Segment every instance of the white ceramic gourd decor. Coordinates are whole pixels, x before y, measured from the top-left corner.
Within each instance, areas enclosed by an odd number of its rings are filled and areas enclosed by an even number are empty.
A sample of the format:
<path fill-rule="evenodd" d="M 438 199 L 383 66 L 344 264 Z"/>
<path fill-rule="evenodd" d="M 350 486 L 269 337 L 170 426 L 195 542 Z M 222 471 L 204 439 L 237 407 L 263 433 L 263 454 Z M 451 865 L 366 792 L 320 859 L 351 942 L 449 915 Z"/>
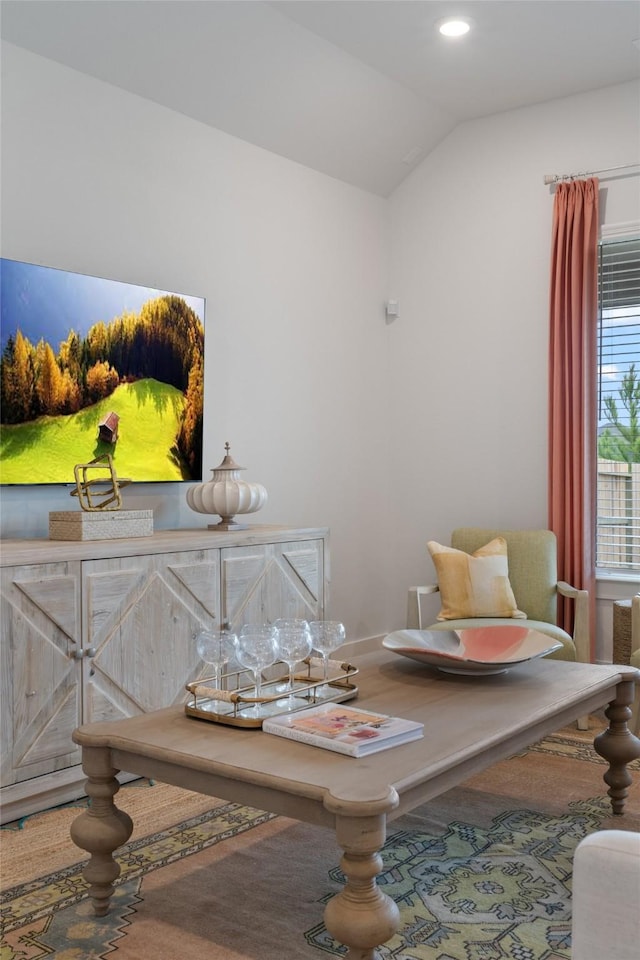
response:
<path fill-rule="evenodd" d="M 249 482 L 239 479 L 239 472 L 246 468 L 238 466 L 230 455 L 230 447 L 228 441 L 225 445 L 226 454 L 220 465 L 212 470 L 212 480 L 188 487 L 186 499 L 190 508 L 199 513 L 220 515 L 221 520 L 216 524 L 210 524 L 208 529 L 224 531 L 243 529 L 247 526 L 234 519 L 237 514 L 253 513 L 262 508 L 267 501 L 267 491 L 261 484 Z"/>

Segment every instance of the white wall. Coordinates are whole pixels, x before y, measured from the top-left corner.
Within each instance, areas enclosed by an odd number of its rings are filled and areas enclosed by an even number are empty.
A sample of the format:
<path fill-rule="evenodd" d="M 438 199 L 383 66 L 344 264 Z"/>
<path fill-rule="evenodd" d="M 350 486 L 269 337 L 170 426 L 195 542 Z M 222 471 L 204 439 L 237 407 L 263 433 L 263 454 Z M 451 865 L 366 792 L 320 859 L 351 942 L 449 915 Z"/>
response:
<path fill-rule="evenodd" d="M 247 468 L 244 478 L 265 484 L 270 500 L 254 522 L 331 527 L 331 614 L 345 619 L 350 637 L 364 637 L 378 632 L 390 620 L 379 542 L 387 540 L 387 478 L 380 466 L 390 432 L 387 405 L 389 331 L 384 320 L 388 262 L 387 202 L 18 48 L 2 44 L 2 256 L 206 297 L 205 466 L 217 467 L 229 439 L 235 460 Z M 47 536 L 49 510 L 74 509 L 67 488 L 2 489 L 2 536 Z M 154 507 L 156 528 L 204 526 L 209 519 L 187 508 L 184 485 L 126 487 L 125 508 Z"/>
<path fill-rule="evenodd" d="M 396 373 L 391 394 L 395 446 L 406 467 L 402 501 L 394 509 L 400 583 L 431 581 L 433 569 L 424 544 L 428 538 L 448 543 L 451 529 L 458 525 L 534 527 L 547 525 L 547 424 L 548 302 L 553 190 L 543 184 L 543 175 L 597 169 L 640 160 L 640 87 L 627 84 L 466 123 L 455 130 L 397 190 L 391 201 L 391 289 L 400 306 L 400 320 L 393 326 L 392 359 Z M 640 220 L 640 190 L 637 172 L 601 182 L 601 216 L 609 224 Z"/>
<path fill-rule="evenodd" d="M 546 525 L 547 309 L 552 193 L 542 182 L 543 174 L 597 168 L 638 159 L 640 116 L 637 85 L 625 85 L 460 125 L 387 202 L 14 47 L 3 45 L 2 130 L 2 255 L 207 297 L 205 464 L 218 465 L 227 438 L 248 479 L 265 483 L 271 499 L 255 521 L 330 526 L 332 547 L 332 614 L 345 618 L 351 639 L 379 634 L 403 625 L 407 585 L 432 579 L 426 539 L 445 540 L 454 524 Z M 70 507 L 67 491 L 2 490 L 2 536 L 46 536 L 48 510 Z M 125 488 L 126 506 L 153 506 L 157 527 L 200 526 L 204 521 L 186 507 L 183 488 Z M 628 178 L 603 183 L 607 222 L 640 219 L 638 179 Z M 389 326 L 384 321 L 383 303 L 398 298 L 401 317 Z"/>

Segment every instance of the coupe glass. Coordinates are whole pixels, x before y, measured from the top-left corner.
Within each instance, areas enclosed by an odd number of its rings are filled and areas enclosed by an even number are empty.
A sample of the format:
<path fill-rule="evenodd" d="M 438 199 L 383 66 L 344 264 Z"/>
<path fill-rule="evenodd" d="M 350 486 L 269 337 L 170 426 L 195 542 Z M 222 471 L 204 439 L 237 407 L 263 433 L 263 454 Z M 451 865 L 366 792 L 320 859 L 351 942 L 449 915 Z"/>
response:
<path fill-rule="evenodd" d="M 221 671 L 225 664 L 233 658 L 235 650 L 235 634 L 224 627 L 218 630 L 204 630 L 195 635 L 197 653 L 201 659 L 212 667 L 212 674 L 213 684 L 216 689 L 221 689 Z"/>
<path fill-rule="evenodd" d="M 288 694 L 287 698 L 277 702 L 291 710 L 305 702 L 302 698 L 294 696 L 294 677 L 296 664 L 308 656 L 312 648 L 312 639 L 309 624 L 305 619 L 277 619 L 274 624 L 278 632 L 279 658 L 287 664 L 289 673 L 288 682 L 284 689 Z"/>
<path fill-rule="evenodd" d="M 312 638 L 312 648 L 321 655 L 323 662 L 323 673 L 324 685 L 316 689 L 316 695 L 326 695 L 329 671 L 329 657 L 331 653 L 345 642 L 345 627 L 341 622 L 328 620 L 323 621 L 311 621 L 310 627 Z"/>
<path fill-rule="evenodd" d="M 256 699 L 260 700 L 262 685 L 262 671 L 275 662 L 279 656 L 278 631 L 274 625 L 264 624 L 245 624 L 240 630 L 235 642 L 235 656 L 239 664 L 251 672 L 254 678 Z M 246 716 L 261 716 L 261 704 L 257 701 L 252 707 L 242 712 Z"/>

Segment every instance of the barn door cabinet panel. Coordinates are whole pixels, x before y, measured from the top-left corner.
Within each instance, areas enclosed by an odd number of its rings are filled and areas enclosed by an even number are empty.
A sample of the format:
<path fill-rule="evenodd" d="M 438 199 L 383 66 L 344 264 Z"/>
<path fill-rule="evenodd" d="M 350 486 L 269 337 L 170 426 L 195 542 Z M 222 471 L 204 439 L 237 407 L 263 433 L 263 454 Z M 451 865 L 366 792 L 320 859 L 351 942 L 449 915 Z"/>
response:
<path fill-rule="evenodd" d="M 236 630 L 245 622 L 271 622 L 280 617 L 314 620 L 321 619 L 324 606 L 324 541 L 310 540 L 305 542 L 294 541 L 261 545 L 226 548 L 221 551 L 223 618 Z"/>
<path fill-rule="evenodd" d="M 185 697 L 185 684 L 196 677 L 201 666 L 192 638 L 201 628 L 214 628 L 219 622 L 219 549 L 210 550 L 85 561 L 82 572 L 83 610 L 83 645 L 90 653 L 90 672 L 84 689 L 83 714 L 86 723 L 114 719 L 146 712 L 183 701 Z"/>
<path fill-rule="evenodd" d="M 84 779 L 78 751 L 71 739 L 72 730 L 81 723 L 118 718 L 152 710 L 185 700 L 185 684 L 209 669 L 197 659 L 193 636 L 200 629 L 228 621 L 237 629 L 243 622 L 290 617 L 322 618 L 325 612 L 329 566 L 327 529 L 319 528 L 300 530 L 273 526 L 256 526 L 244 531 L 220 533 L 205 529 L 157 532 L 153 536 L 90 542 L 37 540 L 3 541 L 0 553 L 2 595 L 0 653 L 2 676 L 0 763 L 2 823 L 83 795 Z"/>
<path fill-rule="evenodd" d="M 77 561 L 2 568 L 1 574 L 1 627 L 0 656 L 2 691 L 0 706 L 0 766 L 2 787 L 78 764 L 78 750 L 71 741 L 71 734 L 81 718 L 81 672 L 78 654 L 81 648 L 80 565 Z"/>

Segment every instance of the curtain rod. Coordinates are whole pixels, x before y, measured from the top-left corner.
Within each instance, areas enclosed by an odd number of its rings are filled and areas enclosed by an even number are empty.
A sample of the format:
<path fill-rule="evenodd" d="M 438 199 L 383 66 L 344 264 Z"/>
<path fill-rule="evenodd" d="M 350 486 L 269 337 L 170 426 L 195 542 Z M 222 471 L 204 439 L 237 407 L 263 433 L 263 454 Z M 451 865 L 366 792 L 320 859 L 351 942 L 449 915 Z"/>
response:
<path fill-rule="evenodd" d="M 544 175 L 544 184 L 547 185 L 557 183 L 564 180 L 568 180 L 621 170 L 636 168 L 640 166 L 640 162 L 636 162 L 592 171 L 586 171 L 581 173 L 548 175 Z"/>

